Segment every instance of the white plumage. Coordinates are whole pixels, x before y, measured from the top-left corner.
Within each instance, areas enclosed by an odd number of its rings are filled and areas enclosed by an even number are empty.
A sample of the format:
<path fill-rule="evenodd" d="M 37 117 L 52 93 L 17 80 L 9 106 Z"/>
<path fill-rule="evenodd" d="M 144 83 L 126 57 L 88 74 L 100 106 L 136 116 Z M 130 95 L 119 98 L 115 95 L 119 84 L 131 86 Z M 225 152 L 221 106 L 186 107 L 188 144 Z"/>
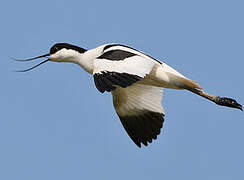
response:
<path fill-rule="evenodd" d="M 187 78 L 166 64 L 155 59 L 149 56 L 144 53 L 124 45 L 116 44 L 106 44 L 90 50 L 86 50 L 77 46 L 65 43 L 58 43 L 51 47 L 49 55 L 47 54 L 33 58 L 27 59 L 21 61 L 28 61 L 48 56 L 48 59 L 33 67 L 20 72 L 26 72 L 48 61 L 61 62 L 71 62 L 80 65 L 84 70 L 93 75 L 96 88 L 101 92 L 112 92 L 114 106 L 123 126 L 130 137 L 139 148 L 142 142 L 146 147 L 147 144 L 152 142 L 152 140 L 157 138 L 163 125 L 164 119 L 164 111 L 162 105 L 161 106 L 162 98 L 163 88 L 185 89 L 210 100 L 219 105 L 237 108 L 242 110 L 242 106 L 234 100 L 230 98 L 223 98 L 205 93 L 197 83 Z"/>
<path fill-rule="evenodd" d="M 161 102 L 162 102 L 162 98 L 163 88 L 152 86 L 135 83 L 135 84 L 126 88 L 118 88 L 114 91 L 112 92 L 113 98 L 113 103 L 117 113 L 122 116 L 132 115 L 136 115 L 144 110 L 161 113 L 163 114 L 164 112 Z"/>
<path fill-rule="evenodd" d="M 132 57 L 126 58 L 122 61 L 113 61 L 105 59 L 95 59 L 93 64 L 94 66 L 93 74 L 94 74 L 106 71 L 122 73 L 126 73 L 136 75 L 142 77 L 144 77 L 151 72 L 153 67 L 155 64 L 155 63 L 140 56 L 134 56 Z"/>

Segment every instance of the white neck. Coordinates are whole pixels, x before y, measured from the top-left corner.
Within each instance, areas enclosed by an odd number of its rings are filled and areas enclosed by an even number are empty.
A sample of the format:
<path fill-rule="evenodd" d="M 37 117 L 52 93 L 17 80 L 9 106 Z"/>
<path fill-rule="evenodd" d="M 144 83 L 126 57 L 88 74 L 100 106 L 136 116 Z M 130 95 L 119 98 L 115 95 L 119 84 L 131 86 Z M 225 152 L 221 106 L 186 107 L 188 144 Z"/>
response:
<path fill-rule="evenodd" d="M 77 58 L 75 62 L 75 63 L 79 65 L 86 71 L 91 74 L 93 73 L 93 61 L 102 54 L 103 50 L 103 49 L 105 45 L 101 45 L 103 46 L 100 46 L 96 48 L 89 50 L 88 50 L 84 53 L 83 54 L 79 54 L 79 56 L 77 56 Z"/>

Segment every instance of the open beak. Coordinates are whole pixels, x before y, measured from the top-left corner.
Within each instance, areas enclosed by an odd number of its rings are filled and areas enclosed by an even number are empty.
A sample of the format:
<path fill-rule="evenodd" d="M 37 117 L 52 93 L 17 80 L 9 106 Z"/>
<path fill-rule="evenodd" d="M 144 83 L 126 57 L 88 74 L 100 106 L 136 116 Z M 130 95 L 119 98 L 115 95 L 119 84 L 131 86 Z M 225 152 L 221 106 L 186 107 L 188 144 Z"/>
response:
<path fill-rule="evenodd" d="M 15 61 L 25 62 L 26 61 L 30 61 L 41 58 L 45 57 L 50 56 L 50 54 L 47 54 L 39 56 L 33 58 L 25 59 L 16 59 L 14 58 Z"/>
<path fill-rule="evenodd" d="M 14 58 L 15 61 L 23 62 L 30 61 L 41 58 L 43 58 L 51 55 L 49 54 L 45 54 L 43 55 L 27 59 L 16 59 Z M 32 67 L 24 70 L 19 70 L 15 72 L 26 72 L 31 70 L 51 60 L 49 58 Z"/>

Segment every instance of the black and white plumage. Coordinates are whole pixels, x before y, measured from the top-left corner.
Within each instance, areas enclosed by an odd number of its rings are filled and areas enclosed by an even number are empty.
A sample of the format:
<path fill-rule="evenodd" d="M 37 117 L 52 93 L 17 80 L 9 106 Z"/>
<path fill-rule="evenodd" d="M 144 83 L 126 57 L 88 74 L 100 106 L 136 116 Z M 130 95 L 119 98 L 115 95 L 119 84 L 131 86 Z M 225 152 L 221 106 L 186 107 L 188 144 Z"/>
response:
<path fill-rule="evenodd" d="M 237 108 L 242 110 L 242 106 L 234 100 L 230 98 L 223 98 L 205 93 L 197 83 L 187 78 L 166 64 L 155 59 L 142 52 L 126 46 L 118 44 L 106 44 L 90 50 L 86 50 L 77 46 L 65 43 L 58 43 L 51 47 L 50 53 L 34 58 L 27 59 L 21 61 L 29 61 L 44 57 L 49 57 L 48 59 L 33 67 L 20 72 L 26 72 L 48 61 L 61 62 L 71 62 L 80 65 L 84 70 L 93 75 L 96 88 L 102 93 L 106 92 L 111 92 L 113 97 L 113 104 L 122 124 L 129 136 L 138 147 L 141 147 L 141 142 L 146 146 L 154 140 L 155 140 L 160 133 L 164 120 L 164 111 L 162 105 L 161 106 L 162 98 L 163 88 L 184 89 L 188 90 L 212 101 L 219 105 Z"/>

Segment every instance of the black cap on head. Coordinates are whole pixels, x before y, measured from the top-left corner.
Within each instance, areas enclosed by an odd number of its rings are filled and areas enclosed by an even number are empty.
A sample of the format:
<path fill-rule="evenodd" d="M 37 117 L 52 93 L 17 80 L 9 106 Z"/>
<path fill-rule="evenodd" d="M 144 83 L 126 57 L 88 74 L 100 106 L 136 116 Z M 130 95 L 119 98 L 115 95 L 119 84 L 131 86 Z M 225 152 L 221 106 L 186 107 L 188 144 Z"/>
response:
<path fill-rule="evenodd" d="M 58 51 L 64 48 L 67 49 L 72 49 L 81 53 L 84 53 L 86 50 L 80 47 L 66 43 L 58 43 L 54 45 L 50 48 L 50 54 L 54 54 Z"/>

